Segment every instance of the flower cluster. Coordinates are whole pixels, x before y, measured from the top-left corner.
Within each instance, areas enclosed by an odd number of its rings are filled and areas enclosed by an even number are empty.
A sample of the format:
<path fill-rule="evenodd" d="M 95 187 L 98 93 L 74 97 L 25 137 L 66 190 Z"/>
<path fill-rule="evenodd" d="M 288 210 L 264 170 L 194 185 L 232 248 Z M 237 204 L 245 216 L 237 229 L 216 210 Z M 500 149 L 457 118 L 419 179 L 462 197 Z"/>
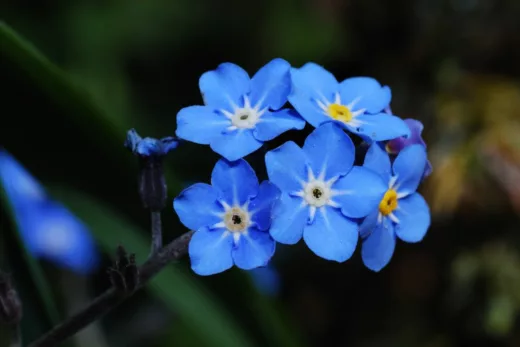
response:
<path fill-rule="evenodd" d="M 276 242 L 293 245 L 302 238 L 313 253 L 327 260 L 343 262 L 351 257 L 361 238 L 361 253 L 364 265 L 377 272 L 391 260 L 397 237 L 406 242 L 417 242 L 423 239 L 430 224 L 429 208 L 424 199 L 416 191 L 420 183 L 431 171 L 426 152 L 426 146 L 421 137 L 422 124 L 415 120 L 403 120 L 390 112 L 391 89 L 368 77 L 353 77 L 340 82 L 329 72 L 317 64 L 308 63 L 297 69 L 279 57 L 265 65 L 251 79 L 246 71 L 233 63 L 225 63 L 201 76 L 198 83 L 205 105 L 186 107 L 178 112 L 176 136 L 181 139 L 209 146 L 223 157 L 216 164 L 211 177 L 211 185 L 198 183 L 184 190 L 174 201 L 173 207 L 184 225 L 195 232 L 189 246 L 192 269 L 200 275 L 209 275 L 221 272 L 233 266 L 249 270 L 267 265 L 274 253 Z M 291 140 L 264 155 L 269 180 L 259 183 L 255 172 L 243 158 L 261 147 L 263 143 L 291 130 L 302 130 L 307 123 L 315 127 L 301 147 Z M 355 166 L 356 150 L 351 134 L 370 145 L 363 162 Z M 288 102 L 293 108 L 284 108 Z"/>

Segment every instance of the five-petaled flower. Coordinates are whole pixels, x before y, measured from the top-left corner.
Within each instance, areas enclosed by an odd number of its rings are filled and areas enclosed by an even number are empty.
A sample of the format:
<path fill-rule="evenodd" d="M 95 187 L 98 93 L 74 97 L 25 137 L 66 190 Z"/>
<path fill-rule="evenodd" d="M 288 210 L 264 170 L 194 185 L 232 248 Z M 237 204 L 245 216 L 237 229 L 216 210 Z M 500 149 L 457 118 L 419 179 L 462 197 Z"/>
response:
<path fill-rule="evenodd" d="M 286 244 L 295 244 L 303 237 L 307 245 L 314 253 L 323 258 L 340 262 L 349 259 L 357 246 L 359 225 L 352 219 L 364 217 L 376 208 L 386 189 L 386 185 L 380 176 L 366 168 L 353 166 L 355 153 L 353 142 L 344 131 L 333 123 L 329 122 L 315 129 L 307 138 L 302 149 L 293 142 L 288 142 L 276 149 L 267 153 L 265 158 L 268 175 L 271 181 L 281 189 L 282 193 L 280 200 L 274 205 L 270 233 L 276 241 Z"/>
<path fill-rule="evenodd" d="M 0 149 L 0 182 L 10 203 L 15 220 L 23 241 L 31 255 L 48 260 L 79 273 L 88 273 L 96 269 L 99 262 L 99 257 L 94 241 L 85 225 L 62 205 L 48 197 L 41 185 L 4 149 Z"/>
<path fill-rule="evenodd" d="M 364 138 L 376 141 L 388 140 L 402 136 L 408 136 L 410 132 L 405 123 L 399 118 L 384 112 L 391 100 L 391 92 L 388 86 L 381 86 L 379 82 L 372 78 L 366 77 L 355 77 L 346 79 L 339 84 L 333 75 L 322 67 L 314 63 L 308 63 L 300 68 L 292 68 L 291 73 L 293 87 L 288 99 L 293 106 L 309 123 L 315 127 L 332 120 L 349 131 L 359 135 Z"/>
<path fill-rule="evenodd" d="M 290 74 L 290 64 L 282 59 L 278 58 L 273 60 L 260 69 L 252 78 L 240 67 L 231 63 L 223 63 L 215 70 L 204 73 L 199 80 L 199 87 L 204 99 L 205 106 L 192 106 L 184 108 L 177 113 L 177 129 L 176 133 L 178 137 L 199 144 L 210 145 L 212 150 L 231 161 L 239 159 L 255 151 L 262 146 L 263 142 L 270 140 L 291 129 L 303 129 L 306 123 L 295 111 L 288 109 L 280 109 L 286 102 L 291 89 Z"/>
<path fill-rule="evenodd" d="M 165 155 L 169 152 L 177 147 L 179 143 L 179 141 L 173 137 L 165 137 L 161 139 L 157 139 L 148 137 L 143 138 L 137 133 L 135 129 L 132 129 L 127 132 L 127 138 L 124 145 L 136 155 L 144 158 L 157 157 L 161 157 Z"/>
<path fill-rule="evenodd" d="M 259 184 L 255 173 L 249 164 L 243 159 L 232 162 L 222 159 L 217 162 L 212 173 L 211 185 L 201 183 L 197 183 L 184 190 L 174 201 L 174 208 L 182 223 L 187 227 L 195 231 L 189 246 L 192 269 L 199 275 L 210 275 L 224 271 L 235 265 L 240 268 L 248 270 L 258 267 L 267 265 L 275 250 L 275 242 L 268 232 L 271 222 L 271 211 L 273 203 L 279 198 L 280 190 L 267 180 Z"/>
<path fill-rule="evenodd" d="M 396 155 L 402 150 L 406 147 L 415 144 L 420 144 L 426 148 L 426 144 L 422 137 L 422 133 L 424 126 L 420 121 L 413 119 L 404 119 L 404 121 L 410 129 L 410 137 L 401 137 L 388 141 L 385 146 L 385 149 L 388 153 Z M 424 178 L 430 175 L 432 171 L 432 167 L 430 162 L 428 159 L 426 165 L 424 172 L 423 177 Z"/>
<path fill-rule="evenodd" d="M 360 233 L 363 239 L 362 246 L 362 258 L 365 265 L 372 270 L 378 271 L 388 264 L 394 252 L 397 237 L 406 242 L 414 243 L 422 240 L 425 235 L 430 224 L 430 214 L 428 206 L 423 198 L 416 190 L 422 178 L 426 162 L 426 152 L 424 146 L 416 144 L 405 147 L 398 155 L 392 165 L 389 156 L 380 146 L 373 143 L 367 153 L 365 159 L 364 166 L 378 173 L 388 184 L 386 192 L 380 202 L 379 206 L 372 211 L 361 224 Z"/>

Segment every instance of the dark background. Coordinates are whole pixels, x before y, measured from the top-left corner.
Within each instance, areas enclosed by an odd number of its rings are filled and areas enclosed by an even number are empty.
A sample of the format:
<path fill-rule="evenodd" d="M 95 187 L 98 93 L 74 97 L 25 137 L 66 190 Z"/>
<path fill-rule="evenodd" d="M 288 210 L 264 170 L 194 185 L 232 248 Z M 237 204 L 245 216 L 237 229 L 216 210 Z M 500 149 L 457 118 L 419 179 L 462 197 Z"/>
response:
<path fill-rule="evenodd" d="M 44 73 L 3 43 L 0 59 L 1 106 L 0 143 L 43 183 L 56 198 L 63 201 L 90 226 L 105 256 L 98 272 L 84 278 L 46 262 L 39 262 L 53 289 L 46 299 L 36 293 L 7 212 L 3 208 L 0 235 L 0 265 L 13 273 L 25 305 L 24 338 L 31 341 L 51 325 L 41 300 L 54 300 L 62 318 L 109 286 L 105 270 L 119 241 L 142 259 L 147 255 L 148 214 L 141 208 L 136 189 L 137 161 L 122 147 L 127 129 L 134 127 L 144 136 L 160 137 L 174 134 L 176 113 L 183 107 L 202 103 L 197 78 L 226 60 L 242 66 L 251 74 L 274 57 L 281 57 L 298 67 L 310 60 L 323 65 L 340 80 L 352 76 L 373 76 L 393 89 L 392 111 L 399 117 L 421 119 L 434 171 L 421 188 L 432 210 L 433 222 L 425 240 L 419 244 L 399 243 L 392 261 L 381 273 L 373 273 L 362 265 L 359 251 L 345 264 L 330 263 L 313 255 L 302 243 L 294 247 L 278 246 L 272 265 L 280 276 L 280 290 L 276 296 L 262 296 L 251 283 L 249 274 L 236 269 L 205 279 L 190 272 L 187 259 L 176 265 L 203 293 L 219 304 L 218 308 L 254 346 L 448 346 L 520 346 L 520 226 L 518 220 L 520 206 L 520 98 L 520 2 L 513 0 L 448 0 L 341 1 L 337 0 L 197 1 L 181 0 L 115 1 L 1 1 L 0 17 L 64 72 Z M 77 346 L 209 346 L 206 330 L 195 328 L 199 318 L 212 325 L 210 314 L 203 309 L 186 318 L 186 309 L 164 304 L 165 293 L 173 293 L 181 286 L 173 278 L 167 285 L 138 294 L 74 341 Z M 169 201 L 184 187 L 199 181 L 208 182 L 212 168 L 218 157 L 207 147 L 187 143 L 167 157 Z M 310 130 L 309 126 L 302 133 L 288 132 L 247 158 L 264 180 L 263 154 L 289 139 L 303 140 Z M 163 213 L 166 238 L 171 239 L 184 231 L 170 205 Z"/>

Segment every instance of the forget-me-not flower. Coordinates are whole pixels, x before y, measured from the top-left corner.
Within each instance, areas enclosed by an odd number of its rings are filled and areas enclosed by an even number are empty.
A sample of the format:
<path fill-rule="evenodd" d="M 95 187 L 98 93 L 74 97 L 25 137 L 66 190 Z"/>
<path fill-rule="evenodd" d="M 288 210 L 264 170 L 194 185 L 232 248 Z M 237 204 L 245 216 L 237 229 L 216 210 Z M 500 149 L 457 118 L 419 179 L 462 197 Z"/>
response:
<path fill-rule="evenodd" d="M 396 155 L 403 149 L 408 146 L 415 144 L 420 144 L 426 148 L 426 144 L 422 137 L 422 132 L 424 127 L 422 123 L 415 119 L 404 119 L 404 121 L 410 129 L 410 136 L 406 138 L 405 137 L 401 137 L 391 140 L 386 143 L 385 148 L 388 153 Z M 430 175 L 432 171 L 432 167 L 430 162 L 428 159 L 427 161 L 423 177 L 424 178 Z"/>
<path fill-rule="evenodd" d="M 189 245 L 189 252 L 192 268 L 198 275 L 209 275 L 221 272 L 231 268 L 234 264 L 239 268 L 247 270 L 266 265 L 274 253 L 275 249 L 275 242 L 268 232 L 271 222 L 271 212 L 273 203 L 279 198 L 280 191 L 276 186 L 267 181 L 259 183 L 255 173 L 249 164 L 243 159 L 232 162 L 222 159 L 217 162 L 212 173 L 211 185 L 201 183 L 197 183 L 184 190 L 174 201 L 174 208 L 182 223 L 190 229 L 195 231 Z"/>
<path fill-rule="evenodd" d="M 361 225 L 360 232 L 363 239 L 362 246 L 362 258 L 365 265 L 372 270 L 378 271 L 388 264 L 394 252 L 397 237 L 406 242 L 414 243 L 422 240 L 430 226 L 430 214 L 428 206 L 424 199 L 416 190 L 422 178 L 426 162 L 426 152 L 424 146 L 417 144 L 406 147 L 400 152 L 392 165 L 389 156 L 382 148 L 375 143 L 369 149 L 365 158 L 364 166 L 378 173 L 387 183 L 387 190 L 378 207 L 373 210 L 365 219 Z"/>
<path fill-rule="evenodd" d="M 290 141 L 266 154 L 266 165 L 269 179 L 281 189 L 282 193 L 280 200 L 273 209 L 273 220 L 270 232 L 276 241 L 286 244 L 295 244 L 303 237 L 309 248 L 320 257 L 341 262 L 350 258 L 356 247 L 358 238 L 358 226 L 352 218 L 362 218 L 376 208 L 387 187 L 381 177 L 370 170 L 362 167 L 353 166 L 355 153 L 353 142 L 343 130 L 333 123 L 329 122 L 315 129 L 307 138 L 302 149 Z"/>
<path fill-rule="evenodd" d="M 381 141 L 409 135 L 409 130 L 405 123 L 398 117 L 385 113 L 384 109 L 389 105 L 391 98 L 391 92 L 389 87 L 380 85 L 375 79 L 367 77 L 355 77 L 346 79 L 339 84 L 333 75 L 322 67 L 314 63 L 308 63 L 300 68 L 293 68 L 291 72 L 293 88 L 288 100 L 299 113 L 311 124 L 315 127 L 332 120 L 347 130 L 364 138 L 376 141 Z"/>
<path fill-rule="evenodd" d="M 63 206 L 49 198 L 44 190 L 40 185 L 6 150 L 0 149 L 0 181 L 11 206 L 22 239 L 30 254 L 49 260 L 59 265 L 80 273 L 89 273 L 97 267 L 99 259 L 95 244 L 86 226 Z"/>
<path fill-rule="evenodd" d="M 255 151 L 262 146 L 263 142 L 270 140 L 291 129 L 303 129 L 305 122 L 295 111 L 287 109 L 280 109 L 286 102 L 291 89 L 290 74 L 290 64 L 285 60 L 278 58 L 273 60 L 260 69 L 252 78 L 240 67 L 231 63 L 220 64 L 217 69 L 203 74 L 199 81 L 199 87 L 204 100 L 205 106 L 192 106 L 184 108 L 177 113 L 177 136 L 182 139 L 210 146 L 212 150 L 231 161 L 239 159 Z"/>
<path fill-rule="evenodd" d="M 143 138 L 137 133 L 135 129 L 132 129 L 127 132 L 127 138 L 124 145 L 135 154 L 141 157 L 147 158 L 152 157 L 160 157 L 165 155 L 173 149 L 177 148 L 179 141 L 173 137 L 166 137 L 159 139 L 152 138 L 148 137 Z"/>

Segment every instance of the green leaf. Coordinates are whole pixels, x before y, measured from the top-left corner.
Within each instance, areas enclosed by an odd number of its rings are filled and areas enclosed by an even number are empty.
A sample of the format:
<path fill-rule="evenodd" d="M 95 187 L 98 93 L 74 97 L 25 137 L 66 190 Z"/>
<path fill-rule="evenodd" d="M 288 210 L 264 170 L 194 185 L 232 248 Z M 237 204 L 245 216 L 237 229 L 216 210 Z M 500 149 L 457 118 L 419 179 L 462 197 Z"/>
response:
<path fill-rule="evenodd" d="M 246 347 L 254 345 L 237 324 L 211 294 L 203 290 L 199 285 L 193 275 L 185 273 L 179 266 L 171 265 L 162 270 L 149 284 L 147 288 L 163 301 L 172 311 L 176 312 L 193 334 L 199 334 L 199 338 L 204 340 L 206 346 Z M 91 229 L 99 244 L 110 254 L 114 253 L 115 247 L 122 243 L 129 252 L 135 252 L 138 262 L 145 260 L 149 250 L 149 241 L 144 237 L 147 233 L 134 226 L 124 218 L 112 211 L 100 201 L 72 189 L 50 189 L 54 196 L 70 207 Z"/>
<path fill-rule="evenodd" d="M 96 129 L 100 132 L 99 137 L 109 138 L 111 134 L 117 133 L 124 126 L 115 122 L 96 104 L 86 90 L 72 80 L 67 73 L 51 62 L 30 43 L 23 38 L 4 22 L 0 22 L 0 53 L 10 61 L 10 63 L 24 74 L 34 83 L 37 88 L 61 107 L 69 111 L 67 112 L 80 128 L 92 129 L 92 122 L 97 125 Z"/>

